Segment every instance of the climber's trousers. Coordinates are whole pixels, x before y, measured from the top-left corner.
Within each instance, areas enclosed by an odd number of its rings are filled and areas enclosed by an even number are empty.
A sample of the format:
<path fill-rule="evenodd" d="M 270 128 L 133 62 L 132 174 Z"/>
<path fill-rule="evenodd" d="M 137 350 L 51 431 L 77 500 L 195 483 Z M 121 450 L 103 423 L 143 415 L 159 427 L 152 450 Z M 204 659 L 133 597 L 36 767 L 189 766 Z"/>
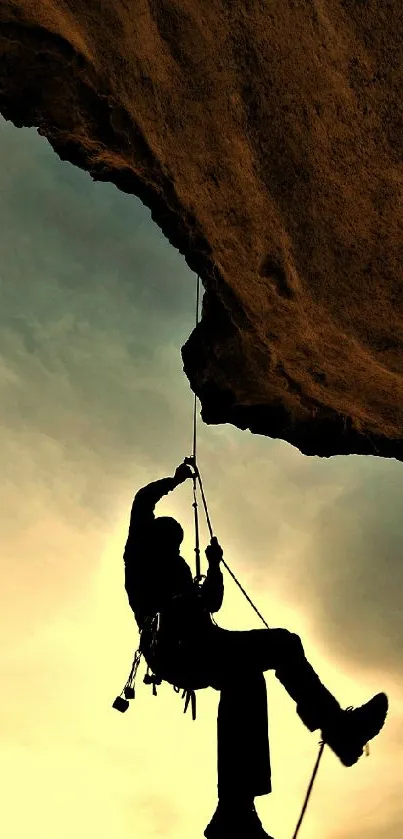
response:
<path fill-rule="evenodd" d="M 218 795 L 221 800 L 251 800 L 256 796 L 264 795 L 271 792 L 271 774 L 268 726 L 266 685 L 263 673 L 256 670 L 248 675 L 244 672 L 221 688 L 217 720 L 217 759 Z"/>
<path fill-rule="evenodd" d="M 215 627 L 210 648 L 210 659 L 212 670 L 211 685 L 221 692 L 218 711 L 217 729 L 218 749 L 218 793 L 220 798 L 251 797 L 263 795 L 271 792 L 271 779 L 266 690 L 266 685 L 263 671 L 274 670 L 276 676 L 297 704 L 297 711 L 304 724 L 312 731 L 321 727 L 328 717 L 341 709 L 338 703 L 323 685 L 307 660 L 299 637 L 284 629 L 239 631 L 231 631 Z"/>
<path fill-rule="evenodd" d="M 323 685 L 307 660 L 299 637 L 285 629 L 260 629 L 244 631 L 225 630 L 213 624 L 196 638 L 184 633 L 182 659 L 175 651 L 175 644 L 167 638 L 160 638 L 160 658 L 157 669 L 165 679 L 175 685 L 212 686 L 220 692 L 217 727 L 218 751 L 218 792 L 220 798 L 251 798 L 271 792 L 271 779 L 266 688 L 263 672 L 271 669 L 295 702 L 298 715 L 310 731 L 320 728 L 340 710 L 339 704 Z M 144 633 L 143 640 L 145 651 L 148 642 Z M 145 656 L 154 670 L 153 661 Z"/>

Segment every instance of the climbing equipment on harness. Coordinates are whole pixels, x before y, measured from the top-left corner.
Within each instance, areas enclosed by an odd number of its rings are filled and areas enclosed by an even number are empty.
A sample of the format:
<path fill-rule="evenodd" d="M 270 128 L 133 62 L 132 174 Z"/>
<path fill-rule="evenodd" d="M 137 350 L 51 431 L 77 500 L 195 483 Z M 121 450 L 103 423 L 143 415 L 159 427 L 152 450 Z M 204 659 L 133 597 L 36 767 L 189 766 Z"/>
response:
<path fill-rule="evenodd" d="M 135 699 L 135 681 L 142 654 L 140 640 L 140 645 L 135 654 L 131 670 L 126 683 L 120 695 L 115 698 L 112 707 L 123 713 L 128 709 L 131 699 Z M 150 644 L 150 652 L 152 653 L 156 642 L 156 638 L 159 626 L 160 612 L 155 615 L 146 618 L 141 635 L 141 637 L 144 631 L 151 630 L 152 636 Z M 185 698 L 184 714 L 186 712 L 190 702 L 192 710 L 192 719 L 196 720 L 196 697 L 195 690 L 187 687 L 183 689 L 182 698 Z M 147 664 L 147 671 L 143 679 L 143 683 L 152 685 L 152 694 L 157 697 L 157 685 L 161 684 L 163 680 L 162 677 L 150 672 L 151 668 Z M 177 694 L 182 688 L 176 685 L 172 685 L 174 690 Z"/>
<path fill-rule="evenodd" d="M 123 713 L 129 708 L 129 700 L 135 698 L 135 679 L 138 667 L 140 663 L 142 653 L 138 649 L 135 654 L 131 670 L 127 681 L 121 693 L 114 701 L 112 707 Z"/>

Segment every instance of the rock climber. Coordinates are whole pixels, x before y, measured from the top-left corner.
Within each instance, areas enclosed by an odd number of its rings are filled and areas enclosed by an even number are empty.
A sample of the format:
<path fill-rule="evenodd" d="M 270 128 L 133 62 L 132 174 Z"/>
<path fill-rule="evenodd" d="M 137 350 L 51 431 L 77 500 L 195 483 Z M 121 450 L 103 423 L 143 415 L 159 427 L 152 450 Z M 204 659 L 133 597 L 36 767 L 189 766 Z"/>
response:
<path fill-rule="evenodd" d="M 224 593 L 223 578 L 220 565 L 224 552 L 214 536 L 205 551 L 208 563 L 207 576 L 201 585 L 194 584 L 191 569 L 179 553 L 184 534 L 180 524 L 172 517 L 155 517 L 154 508 L 160 499 L 193 475 L 190 465 L 181 463 L 173 476 L 152 482 L 138 491 L 132 505 L 129 530 L 124 555 L 126 592 L 140 632 L 140 647 L 149 666 L 164 679 L 174 685 L 211 686 L 220 692 L 217 723 L 218 806 L 204 834 L 208 839 L 217 839 L 230 830 L 255 839 L 268 836 L 257 817 L 253 798 L 272 792 L 268 731 L 266 686 L 263 672 L 271 669 L 296 704 L 296 710 L 304 725 L 312 732 L 320 729 L 322 738 L 345 766 L 353 766 L 362 755 L 364 747 L 383 728 L 389 701 L 384 693 L 379 693 L 361 707 L 343 709 L 323 684 L 307 660 L 300 637 L 284 628 L 233 631 L 219 628 L 210 615 L 221 608 Z"/>

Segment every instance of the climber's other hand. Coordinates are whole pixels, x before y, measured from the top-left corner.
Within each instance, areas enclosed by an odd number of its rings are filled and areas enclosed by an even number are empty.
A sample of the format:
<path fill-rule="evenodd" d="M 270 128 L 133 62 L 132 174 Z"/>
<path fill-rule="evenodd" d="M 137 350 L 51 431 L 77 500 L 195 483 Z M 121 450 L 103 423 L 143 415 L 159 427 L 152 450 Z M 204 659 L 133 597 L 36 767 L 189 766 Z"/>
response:
<path fill-rule="evenodd" d="M 211 539 L 210 545 L 208 545 L 205 551 L 207 559 L 210 564 L 219 564 L 223 557 L 223 550 L 218 542 L 217 537 L 213 536 Z"/>

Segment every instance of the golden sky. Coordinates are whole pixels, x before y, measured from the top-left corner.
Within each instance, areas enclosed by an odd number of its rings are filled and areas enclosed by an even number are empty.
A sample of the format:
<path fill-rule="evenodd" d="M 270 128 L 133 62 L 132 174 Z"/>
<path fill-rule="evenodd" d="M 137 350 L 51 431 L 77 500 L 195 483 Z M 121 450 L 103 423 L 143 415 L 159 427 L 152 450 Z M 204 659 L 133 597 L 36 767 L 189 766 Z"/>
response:
<path fill-rule="evenodd" d="M 182 370 L 180 348 L 194 326 L 196 278 L 150 220 L 150 213 L 136 198 L 119 193 L 111 184 L 94 184 L 88 175 L 59 160 L 47 142 L 30 129 L 17 129 L 0 118 L 0 440 L 3 477 L 0 487 L 1 545 L 0 646 L 0 776 L 1 780 L 0 835 L 12 839 L 159 839 L 200 838 L 216 806 L 216 717 L 219 694 L 211 689 L 198 693 L 198 721 L 183 715 L 183 702 L 170 686 L 162 685 L 157 699 L 143 682 L 144 664 L 139 669 L 137 696 L 125 716 L 110 708 L 127 677 L 139 637 L 124 589 L 122 556 L 132 496 L 143 484 L 171 474 L 191 449 L 193 396 Z M 385 839 L 402 835 L 403 663 L 402 464 L 368 457 L 307 458 L 287 444 L 225 426 L 205 427 L 199 419 L 199 463 L 214 531 L 223 547 L 225 559 L 270 625 L 286 627 L 300 635 L 308 658 L 343 706 L 359 705 L 381 689 L 388 693 L 391 709 L 384 730 L 371 746 L 371 755 L 347 770 L 326 748 L 300 838 L 305 839 Z M 267 674 L 273 793 L 254 802 L 265 827 L 277 839 L 291 838 L 317 754 L 319 736 L 304 729 L 292 701 L 271 672 Z M 225 599 L 216 623 L 230 629 L 259 628 L 262 624 L 224 569 Z M 182 554 L 193 568 L 194 540 L 190 481 L 162 500 L 156 512 L 177 517 L 186 533 Z M 202 518 L 202 547 L 208 543 L 208 533 Z"/>

